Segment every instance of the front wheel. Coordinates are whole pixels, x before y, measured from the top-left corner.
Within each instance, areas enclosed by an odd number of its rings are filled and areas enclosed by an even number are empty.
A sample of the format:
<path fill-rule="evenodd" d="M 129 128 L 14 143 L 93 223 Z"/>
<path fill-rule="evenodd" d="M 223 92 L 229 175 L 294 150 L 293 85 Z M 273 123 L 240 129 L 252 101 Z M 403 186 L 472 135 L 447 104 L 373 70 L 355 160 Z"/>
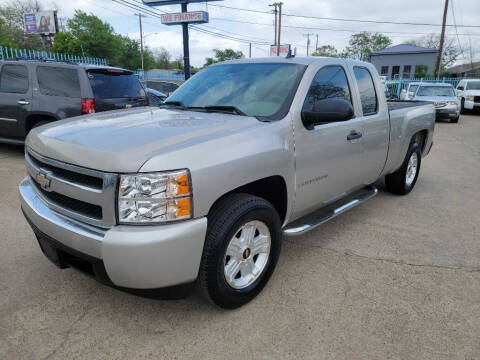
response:
<path fill-rule="evenodd" d="M 458 123 L 459 119 L 459 116 L 456 117 L 450 119 L 451 124 L 452 123 Z"/>
<path fill-rule="evenodd" d="M 421 151 L 419 146 L 416 142 L 411 142 L 407 155 L 401 167 L 393 173 L 386 176 L 385 181 L 387 189 L 390 192 L 399 195 L 405 195 L 411 192 L 416 183 L 419 174 L 421 162 Z"/>
<path fill-rule="evenodd" d="M 273 272 L 279 256 L 281 247 L 281 221 L 274 207 L 264 199 L 246 194 L 232 194 L 219 201 L 214 207 L 209 216 L 207 234 L 199 272 L 199 283 L 203 293 L 211 302 L 223 308 L 232 309 L 239 307 L 253 299 L 265 286 Z"/>

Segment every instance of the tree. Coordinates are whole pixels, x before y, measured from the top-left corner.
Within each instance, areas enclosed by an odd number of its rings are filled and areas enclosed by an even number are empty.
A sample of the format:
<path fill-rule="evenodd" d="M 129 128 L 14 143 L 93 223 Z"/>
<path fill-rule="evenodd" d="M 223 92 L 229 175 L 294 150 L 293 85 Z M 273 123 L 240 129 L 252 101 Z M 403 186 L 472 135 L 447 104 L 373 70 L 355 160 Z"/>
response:
<path fill-rule="evenodd" d="M 156 68 L 163 69 L 169 69 L 171 65 L 170 63 L 171 61 L 171 54 L 164 47 L 160 47 L 156 52 L 154 56 L 155 58 L 155 64 Z"/>
<path fill-rule="evenodd" d="M 343 57 L 347 57 L 364 61 L 367 61 L 371 52 L 383 49 L 393 44 L 390 38 L 379 33 L 361 32 L 350 36 L 349 44 L 345 49 L 342 54 Z"/>
<path fill-rule="evenodd" d="M 456 41 L 454 37 L 445 36 L 440 66 L 441 70 L 445 70 L 449 67 L 454 64 L 462 52 Z M 439 49 L 440 45 L 440 35 L 438 34 L 432 33 L 419 38 L 407 41 L 408 44 L 430 48 Z"/>
<path fill-rule="evenodd" d="M 338 56 L 338 52 L 336 48 L 332 45 L 323 45 L 315 50 L 311 55 L 312 56 L 334 57 L 336 57 Z"/>
<path fill-rule="evenodd" d="M 175 59 L 175 60 L 170 63 L 170 68 L 173 69 L 184 70 L 183 56 L 182 55 L 178 55 Z"/>
<path fill-rule="evenodd" d="M 214 54 L 214 58 L 207 57 L 206 60 L 205 58 L 206 62 L 204 65 L 204 67 L 220 62 L 228 60 L 239 59 L 244 57 L 244 54 L 240 51 L 235 51 L 232 49 L 226 48 L 228 49 L 223 50 L 217 49 L 213 49 Z"/>
<path fill-rule="evenodd" d="M 2 34 L 0 40 L 7 46 L 13 46 L 23 48 L 34 48 L 39 49 L 43 48 L 41 36 L 37 34 L 25 34 L 24 27 L 24 22 L 23 15 L 26 13 L 34 13 L 42 10 L 37 1 L 29 0 L 17 0 L 0 6 L 0 18 L 2 21 L 0 32 Z"/>

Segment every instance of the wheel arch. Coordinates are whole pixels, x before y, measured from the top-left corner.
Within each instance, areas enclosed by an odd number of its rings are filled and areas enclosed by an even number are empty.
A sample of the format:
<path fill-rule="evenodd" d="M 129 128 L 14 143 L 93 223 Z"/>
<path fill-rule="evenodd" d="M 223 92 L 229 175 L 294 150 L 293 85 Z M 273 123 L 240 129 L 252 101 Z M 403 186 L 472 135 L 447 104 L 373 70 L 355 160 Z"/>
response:
<path fill-rule="evenodd" d="M 36 123 L 40 121 L 55 121 L 60 120 L 57 116 L 51 113 L 33 113 L 28 115 L 28 116 L 25 120 L 25 134 L 28 134 L 35 124 Z"/>
<path fill-rule="evenodd" d="M 212 210 L 224 197 L 233 193 L 244 193 L 259 197 L 271 203 L 278 213 L 282 223 L 286 218 L 288 206 L 288 197 L 287 186 L 284 178 L 279 175 L 275 175 L 253 181 L 238 187 L 220 196 L 211 206 L 208 214 L 210 214 Z"/>

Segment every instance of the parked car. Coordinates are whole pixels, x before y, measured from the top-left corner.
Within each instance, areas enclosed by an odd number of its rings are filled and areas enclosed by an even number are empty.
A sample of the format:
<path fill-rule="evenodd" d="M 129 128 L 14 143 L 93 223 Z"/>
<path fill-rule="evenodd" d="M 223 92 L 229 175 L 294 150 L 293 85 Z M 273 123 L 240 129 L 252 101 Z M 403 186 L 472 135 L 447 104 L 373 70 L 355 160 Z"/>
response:
<path fill-rule="evenodd" d="M 280 252 L 282 237 L 300 235 L 377 194 L 374 182 L 386 175 L 386 188 L 394 194 L 405 195 L 413 189 L 418 178 L 422 159 L 431 150 L 436 113 L 431 103 L 405 102 L 387 104 L 373 64 L 353 60 L 317 57 L 276 59 L 243 59 L 212 65 L 191 78 L 159 108 L 139 108 L 113 114 L 96 114 L 35 128 L 28 136 L 25 155 L 28 175 L 19 186 L 22 209 L 38 239 L 44 254 L 59 267 L 75 267 L 87 272 L 106 284 L 145 295 L 161 289 L 184 296 L 197 282 L 207 298 L 220 307 L 236 308 L 253 299 L 263 288 L 274 271 Z"/>
<path fill-rule="evenodd" d="M 422 83 L 420 82 L 409 82 L 406 89 L 405 88 L 401 90 L 400 95 L 400 100 L 411 100 L 413 99 L 418 88 Z"/>
<path fill-rule="evenodd" d="M 145 90 L 149 99 L 150 104 L 153 105 L 159 105 L 163 103 L 167 97 L 167 95 L 161 92 L 150 88 L 146 88 Z"/>
<path fill-rule="evenodd" d="M 424 101 L 428 101 L 434 104 L 436 112 L 436 118 L 445 118 L 450 120 L 450 122 L 457 123 L 460 115 L 460 102 L 456 96 L 455 90 L 451 84 L 447 83 L 421 83 L 418 87 L 412 100 Z"/>
<path fill-rule="evenodd" d="M 480 79 L 462 79 L 458 84 L 456 89 L 457 91 L 457 95 L 461 103 L 461 110 L 463 114 L 467 110 L 476 110 L 480 109 Z"/>
<path fill-rule="evenodd" d="M 168 96 L 176 90 L 184 81 L 178 80 L 147 80 L 146 83 L 146 87 L 159 91 L 167 95 Z"/>
<path fill-rule="evenodd" d="M 143 106 L 147 104 L 147 97 L 140 83 L 131 71 L 107 66 L 81 65 L 70 63 L 50 61 L 11 60 L 13 61 L 0 61 L 0 142 L 23 144 L 25 137 L 32 128 L 54 121 L 83 114 L 130 107 Z"/>

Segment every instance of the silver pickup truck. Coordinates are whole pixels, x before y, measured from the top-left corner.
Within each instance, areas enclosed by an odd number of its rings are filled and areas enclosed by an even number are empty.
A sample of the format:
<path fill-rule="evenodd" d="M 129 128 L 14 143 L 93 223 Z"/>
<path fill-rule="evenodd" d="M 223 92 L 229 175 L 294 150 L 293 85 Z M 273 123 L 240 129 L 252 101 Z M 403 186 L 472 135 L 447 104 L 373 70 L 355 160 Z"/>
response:
<path fill-rule="evenodd" d="M 197 74 L 173 93 L 160 108 L 146 107 L 88 115 L 48 124 L 33 130 L 27 138 L 25 155 L 28 175 L 19 185 L 22 209 L 36 236 L 45 255 L 61 268 L 73 267 L 86 272 L 105 284 L 146 296 L 178 297 L 186 295 L 196 283 L 207 298 L 220 307 L 237 308 L 254 298 L 267 283 L 279 258 L 282 236 L 300 235 L 375 195 L 378 191 L 373 184 L 384 175 L 388 191 L 401 195 L 409 193 L 416 183 L 422 158 L 431 150 L 435 113 L 432 103 L 400 102 L 387 105 L 376 70 L 370 63 L 334 58 L 286 58 L 246 59 L 213 65 Z"/>

